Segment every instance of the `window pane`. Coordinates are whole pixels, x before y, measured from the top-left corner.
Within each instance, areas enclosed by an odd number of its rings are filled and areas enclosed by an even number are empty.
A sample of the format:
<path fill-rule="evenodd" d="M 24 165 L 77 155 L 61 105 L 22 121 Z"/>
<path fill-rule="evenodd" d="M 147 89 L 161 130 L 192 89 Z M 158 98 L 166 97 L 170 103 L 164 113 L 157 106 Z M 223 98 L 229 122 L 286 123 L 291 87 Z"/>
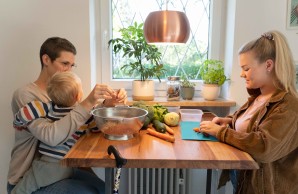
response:
<path fill-rule="evenodd" d="M 134 22 L 143 23 L 147 16 L 151 11 L 164 10 L 175 10 L 185 12 L 189 20 L 191 29 L 190 36 L 188 43 L 184 45 L 178 45 L 158 46 L 159 50 L 162 54 L 162 62 L 167 70 L 167 74 L 164 77 L 175 75 L 181 76 L 182 74 L 186 75 L 191 79 L 200 79 L 198 72 L 199 67 L 204 60 L 207 59 L 209 34 L 210 6 L 210 0 L 169 0 L 166 5 L 166 0 L 147 1 L 149 0 L 112 0 L 112 34 L 113 38 L 120 37 L 119 29 L 133 25 Z M 121 54 L 117 54 L 116 57 L 113 53 L 113 79 L 133 78 L 137 78 L 137 75 L 126 75 L 125 72 L 121 71 L 121 67 L 129 61 L 128 57 L 123 59 Z"/>

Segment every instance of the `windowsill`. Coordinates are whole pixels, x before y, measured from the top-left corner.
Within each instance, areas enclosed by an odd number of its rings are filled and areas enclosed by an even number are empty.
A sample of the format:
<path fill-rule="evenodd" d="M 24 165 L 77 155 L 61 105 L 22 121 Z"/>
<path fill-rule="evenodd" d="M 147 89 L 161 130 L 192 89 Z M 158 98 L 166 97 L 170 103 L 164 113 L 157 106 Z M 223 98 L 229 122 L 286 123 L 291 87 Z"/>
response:
<path fill-rule="evenodd" d="M 144 101 L 145 103 L 149 105 L 158 104 L 166 106 L 178 106 L 197 107 L 231 107 L 236 106 L 236 102 L 234 101 L 229 100 L 221 98 L 219 98 L 213 101 L 208 101 L 204 99 L 199 97 L 195 97 L 191 100 L 186 100 L 180 99 L 180 101 L 167 101 L 166 97 L 155 97 L 153 101 Z M 133 101 L 131 97 L 128 97 L 128 105 L 132 105 L 132 104 L 137 101 Z"/>

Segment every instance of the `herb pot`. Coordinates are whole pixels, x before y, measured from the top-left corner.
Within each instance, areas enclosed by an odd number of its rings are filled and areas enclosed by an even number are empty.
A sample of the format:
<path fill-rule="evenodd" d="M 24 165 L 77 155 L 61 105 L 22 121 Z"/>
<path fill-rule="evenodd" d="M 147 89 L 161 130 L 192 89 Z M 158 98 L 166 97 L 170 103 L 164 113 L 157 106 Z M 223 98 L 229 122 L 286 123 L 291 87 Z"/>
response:
<path fill-rule="evenodd" d="M 181 97 L 185 100 L 192 100 L 194 96 L 195 88 L 193 87 L 181 87 Z"/>

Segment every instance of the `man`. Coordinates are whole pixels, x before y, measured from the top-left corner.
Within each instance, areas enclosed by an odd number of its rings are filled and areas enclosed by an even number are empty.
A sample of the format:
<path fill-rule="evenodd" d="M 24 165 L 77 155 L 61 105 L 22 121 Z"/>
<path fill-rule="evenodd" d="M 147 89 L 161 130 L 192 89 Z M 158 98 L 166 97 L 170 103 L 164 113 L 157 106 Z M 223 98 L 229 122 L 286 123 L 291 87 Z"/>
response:
<path fill-rule="evenodd" d="M 8 183 L 7 190 L 9 194 L 11 191 L 32 165 L 36 164 L 35 160 L 40 162 L 40 156 L 37 151 L 37 147 L 40 141 L 49 145 L 55 146 L 61 142 L 65 141 L 67 137 L 86 122 L 90 116 L 89 111 L 95 106 L 103 100 L 103 106 L 111 106 L 115 103 L 120 102 L 126 102 L 126 91 L 123 89 L 116 95 L 113 89 L 107 85 L 97 84 L 87 97 L 63 118 L 50 124 L 47 119 L 41 118 L 36 120 L 31 123 L 26 130 L 15 130 L 15 143 L 11 154 L 11 158 L 8 175 Z M 46 40 L 42 45 L 40 51 L 41 71 L 36 81 L 28 84 L 18 89 L 14 92 L 11 105 L 14 116 L 18 110 L 26 104 L 34 100 L 38 100 L 47 103 L 50 99 L 46 91 L 46 87 L 49 79 L 58 71 L 70 71 L 75 65 L 75 60 L 76 50 L 73 44 L 64 38 L 57 37 L 53 37 Z M 76 169 L 74 169 L 74 176 L 70 179 L 65 179 L 40 189 L 34 193 L 90 193 L 104 193 L 104 183 L 92 173 Z M 44 175 L 44 179 L 50 178 L 50 175 Z M 53 171 L 55 174 L 55 165 L 52 165 Z M 65 130 L 60 130 L 62 128 Z"/>

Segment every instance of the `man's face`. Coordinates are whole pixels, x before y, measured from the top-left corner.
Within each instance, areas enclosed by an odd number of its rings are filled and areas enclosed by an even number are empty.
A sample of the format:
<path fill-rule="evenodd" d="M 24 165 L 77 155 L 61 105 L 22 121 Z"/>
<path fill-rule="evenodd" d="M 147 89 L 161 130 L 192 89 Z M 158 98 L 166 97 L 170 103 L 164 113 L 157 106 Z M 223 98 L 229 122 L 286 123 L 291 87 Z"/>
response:
<path fill-rule="evenodd" d="M 75 66 L 74 60 L 75 62 L 75 56 L 73 53 L 65 51 L 62 51 L 59 57 L 52 61 L 51 60 L 49 57 L 50 56 L 45 55 L 43 56 L 44 66 L 45 70 L 46 70 L 49 77 L 50 77 L 56 73 L 56 72 L 69 71 L 73 69 L 71 68 Z"/>

